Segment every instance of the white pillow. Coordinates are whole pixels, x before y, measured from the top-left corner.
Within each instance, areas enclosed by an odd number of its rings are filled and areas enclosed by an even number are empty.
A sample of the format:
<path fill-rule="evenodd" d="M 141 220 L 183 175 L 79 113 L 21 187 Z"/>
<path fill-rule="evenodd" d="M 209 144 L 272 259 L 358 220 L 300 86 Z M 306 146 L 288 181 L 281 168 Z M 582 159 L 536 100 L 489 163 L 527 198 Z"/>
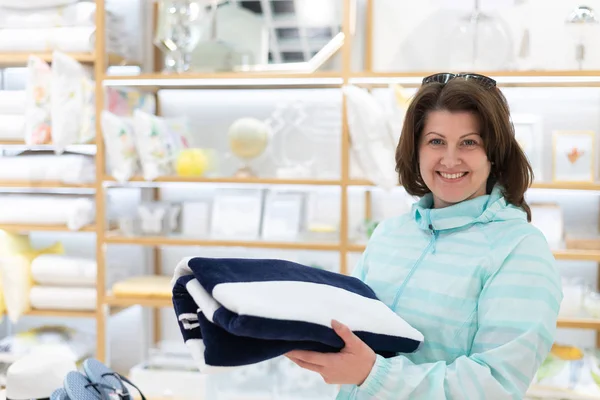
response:
<path fill-rule="evenodd" d="M 395 171 L 395 151 L 398 144 L 394 142 L 389 123 L 382 106 L 377 101 L 367 90 L 351 85 L 347 85 L 342 88 L 347 100 L 347 117 L 352 149 L 356 155 L 358 161 L 367 178 L 379 187 L 389 190 L 398 185 L 398 177 Z"/>
<path fill-rule="evenodd" d="M 34 145 L 47 144 L 51 142 L 51 94 L 52 72 L 50 65 L 41 58 L 34 56 L 30 56 L 28 61 L 27 70 L 27 81 L 25 90 L 26 94 L 25 107 L 25 127 L 24 138 L 27 145 Z"/>
<path fill-rule="evenodd" d="M 51 93 L 52 142 L 55 146 L 57 153 L 62 153 L 66 146 L 90 141 L 96 134 L 93 128 L 94 100 L 94 86 L 91 82 L 86 71 L 81 63 L 66 54 L 55 51 L 53 55 Z"/>
<path fill-rule="evenodd" d="M 122 183 L 127 181 L 140 171 L 139 164 L 139 159 L 136 147 L 132 123 L 127 121 L 124 117 L 118 116 L 108 111 L 103 110 L 101 116 L 101 121 L 103 137 L 107 152 L 108 168 L 111 174 L 117 181 Z"/>

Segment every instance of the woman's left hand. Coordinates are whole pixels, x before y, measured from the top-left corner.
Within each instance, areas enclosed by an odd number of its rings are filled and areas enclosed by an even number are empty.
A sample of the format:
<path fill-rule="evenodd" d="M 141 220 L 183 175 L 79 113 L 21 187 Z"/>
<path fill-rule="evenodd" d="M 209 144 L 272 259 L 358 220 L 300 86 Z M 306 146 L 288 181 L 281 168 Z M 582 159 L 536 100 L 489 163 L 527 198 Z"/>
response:
<path fill-rule="evenodd" d="M 365 381 L 373 367 L 376 360 L 376 353 L 359 338 L 346 326 L 335 320 L 332 323 L 332 328 L 345 343 L 344 347 L 340 352 L 334 353 L 324 353 L 311 351 L 295 350 L 287 353 L 286 356 L 295 363 L 301 367 L 319 373 L 327 384 L 351 384 L 360 385 Z"/>

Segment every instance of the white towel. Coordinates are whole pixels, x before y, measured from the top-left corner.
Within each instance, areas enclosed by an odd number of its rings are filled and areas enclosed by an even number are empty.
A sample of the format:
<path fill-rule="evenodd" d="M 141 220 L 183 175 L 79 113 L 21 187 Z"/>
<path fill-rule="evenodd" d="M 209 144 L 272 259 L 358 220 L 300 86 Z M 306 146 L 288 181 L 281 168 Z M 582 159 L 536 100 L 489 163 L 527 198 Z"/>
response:
<path fill-rule="evenodd" d="M 96 310 L 96 288 L 66 287 L 40 286 L 33 286 L 30 292 L 30 304 L 33 309 L 46 310 L 61 310 L 84 311 Z"/>
<path fill-rule="evenodd" d="M 25 99 L 26 95 L 24 90 L 0 90 L 0 115 L 23 115 L 25 111 Z"/>
<path fill-rule="evenodd" d="M 24 115 L 0 115 L 0 140 L 17 140 L 24 141 L 25 118 Z"/>
<path fill-rule="evenodd" d="M 77 230 L 94 222 L 95 216 L 94 201 L 92 197 L 59 195 L 31 195 L 9 194 L 7 195 L 0 195 L 0 224 L 29 224 L 52 225 L 62 225 L 66 226 L 71 230 Z"/>
<path fill-rule="evenodd" d="M 28 155 L 8 156 L 0 157 L 0 180 L 5 181 L 21 180 L 40 181 L 54 181 L 72 184 L 94 183 L 95 179 L 95 168 L 94 157 L 77 154 L 65 154 L 59 155 L 37 154 L 35 155 Z"/>
<path fill-rule="evenodd" d="M 19 9 L 4 7 L 0 7 L 0 28 L 44 28 L 74 26 L 93 26 L 95 21 L 93 17 L 97 6 L 91 2 L 80 2 L 78 3 L 61 6 L 45 8 L 27 9 Z"/>
<path fill-rule="evenodd" d="M 88 53 L 94 50 L 93 44 L 90 40 L 96 28 L 95 27 L 62 27 L 52 28 L 8 29 L 0 29 L 0 52 L 50 52 L 56 50 L 64 52 L 75 52 Z"/>
<path fill-rule="evenodd" d="M 95 286 L 97 265 L 95 260 L 86 258 L 51 254 L 43 254 L 34 259 L 31 264 L 31 275 L 35 283 L 41 285 L 79 287 L 86 287 Z"/>

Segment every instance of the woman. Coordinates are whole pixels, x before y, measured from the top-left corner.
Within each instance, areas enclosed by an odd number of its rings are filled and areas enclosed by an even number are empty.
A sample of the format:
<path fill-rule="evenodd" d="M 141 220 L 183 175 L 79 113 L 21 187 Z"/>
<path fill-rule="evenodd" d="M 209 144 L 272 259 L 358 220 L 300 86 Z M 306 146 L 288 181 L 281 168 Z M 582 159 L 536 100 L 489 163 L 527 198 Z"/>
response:
<path fill-rule="evenodd" d="M 341 353 L 328 354 L 302 351 L 291 352 L 286 355 L 300 366 L 320 373 L 327 383 L 342 384 L 338 399 L 522 399 L 538 368 L 551 349 L 562 295 L 560 280 L 552 253 L 542 233 L 530 224 L 531 212 L 523 197 L 532 180 L 532 170 L 515 139 L 507 102 L 493 80 L 483 75 L 442 73 L 427 77 L 408 108 L 396 154 L 396 164 L 400 182 L 409 194 L 421 197 L 408 214 L 381 222 L 373 234 L 353 275 L 372 287 L 382 301 L 424 334 L 425 341 L 418 351 L 386 359 L 377 355 L 340 322 L 332 321 L 332 327 L 346 343 Z"/>

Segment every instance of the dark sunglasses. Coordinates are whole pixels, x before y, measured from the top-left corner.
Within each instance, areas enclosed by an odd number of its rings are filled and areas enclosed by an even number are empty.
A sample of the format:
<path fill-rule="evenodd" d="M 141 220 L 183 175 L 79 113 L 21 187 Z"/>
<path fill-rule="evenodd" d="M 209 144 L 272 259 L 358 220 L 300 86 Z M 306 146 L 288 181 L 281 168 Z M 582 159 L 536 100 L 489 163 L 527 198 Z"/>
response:
<path fill-rule="evenodd" d="M 431 83 L 437 83 L 446 84 L 451 80 L 457 78 L 462 78 L 462 79 L 475 81 L 486 88 L 491 88 L 496 86 L 496 81 L 493 79 L 483 75 L 472 73 L 460 73 L 456 74 L 452 73 L 438 73 L 425 77 L 422 82 L 423 85 Z"/>

